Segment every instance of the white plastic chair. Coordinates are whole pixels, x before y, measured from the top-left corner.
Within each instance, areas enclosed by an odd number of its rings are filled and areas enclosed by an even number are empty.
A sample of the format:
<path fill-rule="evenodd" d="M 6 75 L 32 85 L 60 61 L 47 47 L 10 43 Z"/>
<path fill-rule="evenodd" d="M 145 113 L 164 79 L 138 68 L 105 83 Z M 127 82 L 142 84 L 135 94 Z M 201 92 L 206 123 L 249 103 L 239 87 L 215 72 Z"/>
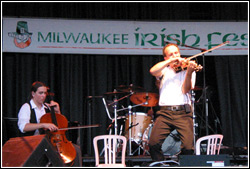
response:
<path fill-rule="evenodd" d="M 206 141 L 207 141 L 206 154 L 209 155 L 217 155 L 215 154 L 219 155 L 220 150 L 223 137 L 223 135 L 219 134 L 212 134 L 214 135 L 210 135 L 199 138 L 196 142 L 196 155 L 200 155 L 201 153 L 201 142 Z"/>
<path fill-rule="evenodd" d="M 96 167 L 126 167 L 125 160 L 125 156 L 126 150 L 127 140 L 125 136 L 115 135 L 102 135 L 94 137 L 93 141 L 95 153 Z M 98 144 L 97 144 L 99 140 L 103 141 L 104 145 L 104 158 L 105 164 L 100 164 L 100 157 L 98 148 Z M 116 161 L 118 145 L 122 146 L 121 147 L 122 152 L 121 153 L 121 163 L 116 163 Z"/>

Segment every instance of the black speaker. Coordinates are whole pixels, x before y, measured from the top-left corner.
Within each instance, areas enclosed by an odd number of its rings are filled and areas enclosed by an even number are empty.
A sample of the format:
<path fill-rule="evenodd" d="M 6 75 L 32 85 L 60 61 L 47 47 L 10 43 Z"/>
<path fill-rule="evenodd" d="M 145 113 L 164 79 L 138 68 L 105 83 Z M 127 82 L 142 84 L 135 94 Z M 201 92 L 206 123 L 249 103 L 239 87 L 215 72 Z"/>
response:
<path fill-rule="evenodd" d="M 36 136 L 32 136 L 20 137 L 12 138 L 5 143 L 2 149 L 2 166 L 5 167 L 19 167 L 22 166 L 27 167 L 54 166 L 64 166 L 64 163 L 58 152 L 55 149 L 48 139 L 45 135 L 40 135 Z"/>
<path fill-rule="evenodd" d="M 230 159 L 229 155 L 224 154 L 222 155 L 181 155 L 179 156 L 179 160 L 180 166 L 206 166 L 219 167 L 230 166 Z"/>

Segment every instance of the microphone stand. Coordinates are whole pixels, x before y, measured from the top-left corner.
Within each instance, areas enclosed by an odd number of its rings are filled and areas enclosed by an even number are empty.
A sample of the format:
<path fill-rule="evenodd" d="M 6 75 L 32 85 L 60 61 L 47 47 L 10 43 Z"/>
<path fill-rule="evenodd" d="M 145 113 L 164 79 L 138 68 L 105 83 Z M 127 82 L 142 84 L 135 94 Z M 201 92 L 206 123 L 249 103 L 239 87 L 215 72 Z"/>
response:
<path fill-rule="evenodd" d="M 180 43 L 179 41 L 169 36 L 168 35 L 169 38 L 177 42 L 177 46 L 179 42 L 181 47 L 182 46 L 194 49 L 198 50 L 202 50 L 200 51 L 203 52 L 207 50 L 208 49 L 199 48 L 191 46 L 189 46 L 185 44 Z M 166 44 L 170 42 L 165 41 Z"/>
<path fill-rule="evenodd" d="M 205 113 L 206 113 L 205 117 L 206 121 L 206 135 L 208 135 L 208 101 L 206 91 L 206 85 L 205 70 L 205 57 L 203 53 L 202 57 L 203 55 L 203 68 L 204 66 L 203 73 L 203 92 L 204 96 L 203 101 L 203 106 L 205 109 Z M 204 109 L 203 107 L 203 112 L 204 110 Z"/>

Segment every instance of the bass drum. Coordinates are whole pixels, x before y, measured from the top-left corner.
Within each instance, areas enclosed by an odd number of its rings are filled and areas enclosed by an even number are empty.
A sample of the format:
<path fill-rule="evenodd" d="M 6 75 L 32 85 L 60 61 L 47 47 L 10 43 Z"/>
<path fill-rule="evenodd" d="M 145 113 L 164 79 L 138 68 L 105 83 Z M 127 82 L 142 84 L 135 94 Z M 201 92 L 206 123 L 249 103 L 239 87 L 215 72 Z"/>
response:
<path fill-rule="evenodd" d="M 150 120 L 153 118 L 146 113 L 140 112 L 133 112 L 133 114 L 131 116 L 131 123 L 133 127 L 131 127 L 131 140 L 137 142 L 135 143 L 139 143 L 141 141 L 143 134 L 144 133 L 146 129 L 152 121 Z M 125 129 L 125 136 L 128 140 L 129 138 L 129 126 L 130 128 L 129 121 L 129 115 L 126 116 Z"/>
<path fill-rule="evenodd" d="M 180 138 L 178 134 L 177 130 L 173 130 L 165 140 L 162 145 L 162 151 L 164 154 L 165 155 L 170 155 L 170 156 L 179 154 L 181 150 L 180 145 L 181 147 L 181 143 Z M 142 142 L 144 150 L 149 151 L 149 145 L 148 147 L 149 139 L 151 134 L 152 126 L 153 128 L 153 123 L 151 123 L 146 129 L 144 133 L 142 138 Z"/>

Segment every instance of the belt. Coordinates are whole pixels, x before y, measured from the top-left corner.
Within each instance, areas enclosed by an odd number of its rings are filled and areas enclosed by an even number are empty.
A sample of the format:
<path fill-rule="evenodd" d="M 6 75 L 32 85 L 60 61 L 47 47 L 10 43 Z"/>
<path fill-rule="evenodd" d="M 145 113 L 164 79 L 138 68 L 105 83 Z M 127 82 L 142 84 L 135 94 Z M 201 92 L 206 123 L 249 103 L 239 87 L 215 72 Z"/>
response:
<path fill-rule="evenodd" d="M 185 110 L 185 106 L 183 105 L 178 105 L 174 106 L 161 106 L 160 109 L 163 110 L 177 111 Z"/>

